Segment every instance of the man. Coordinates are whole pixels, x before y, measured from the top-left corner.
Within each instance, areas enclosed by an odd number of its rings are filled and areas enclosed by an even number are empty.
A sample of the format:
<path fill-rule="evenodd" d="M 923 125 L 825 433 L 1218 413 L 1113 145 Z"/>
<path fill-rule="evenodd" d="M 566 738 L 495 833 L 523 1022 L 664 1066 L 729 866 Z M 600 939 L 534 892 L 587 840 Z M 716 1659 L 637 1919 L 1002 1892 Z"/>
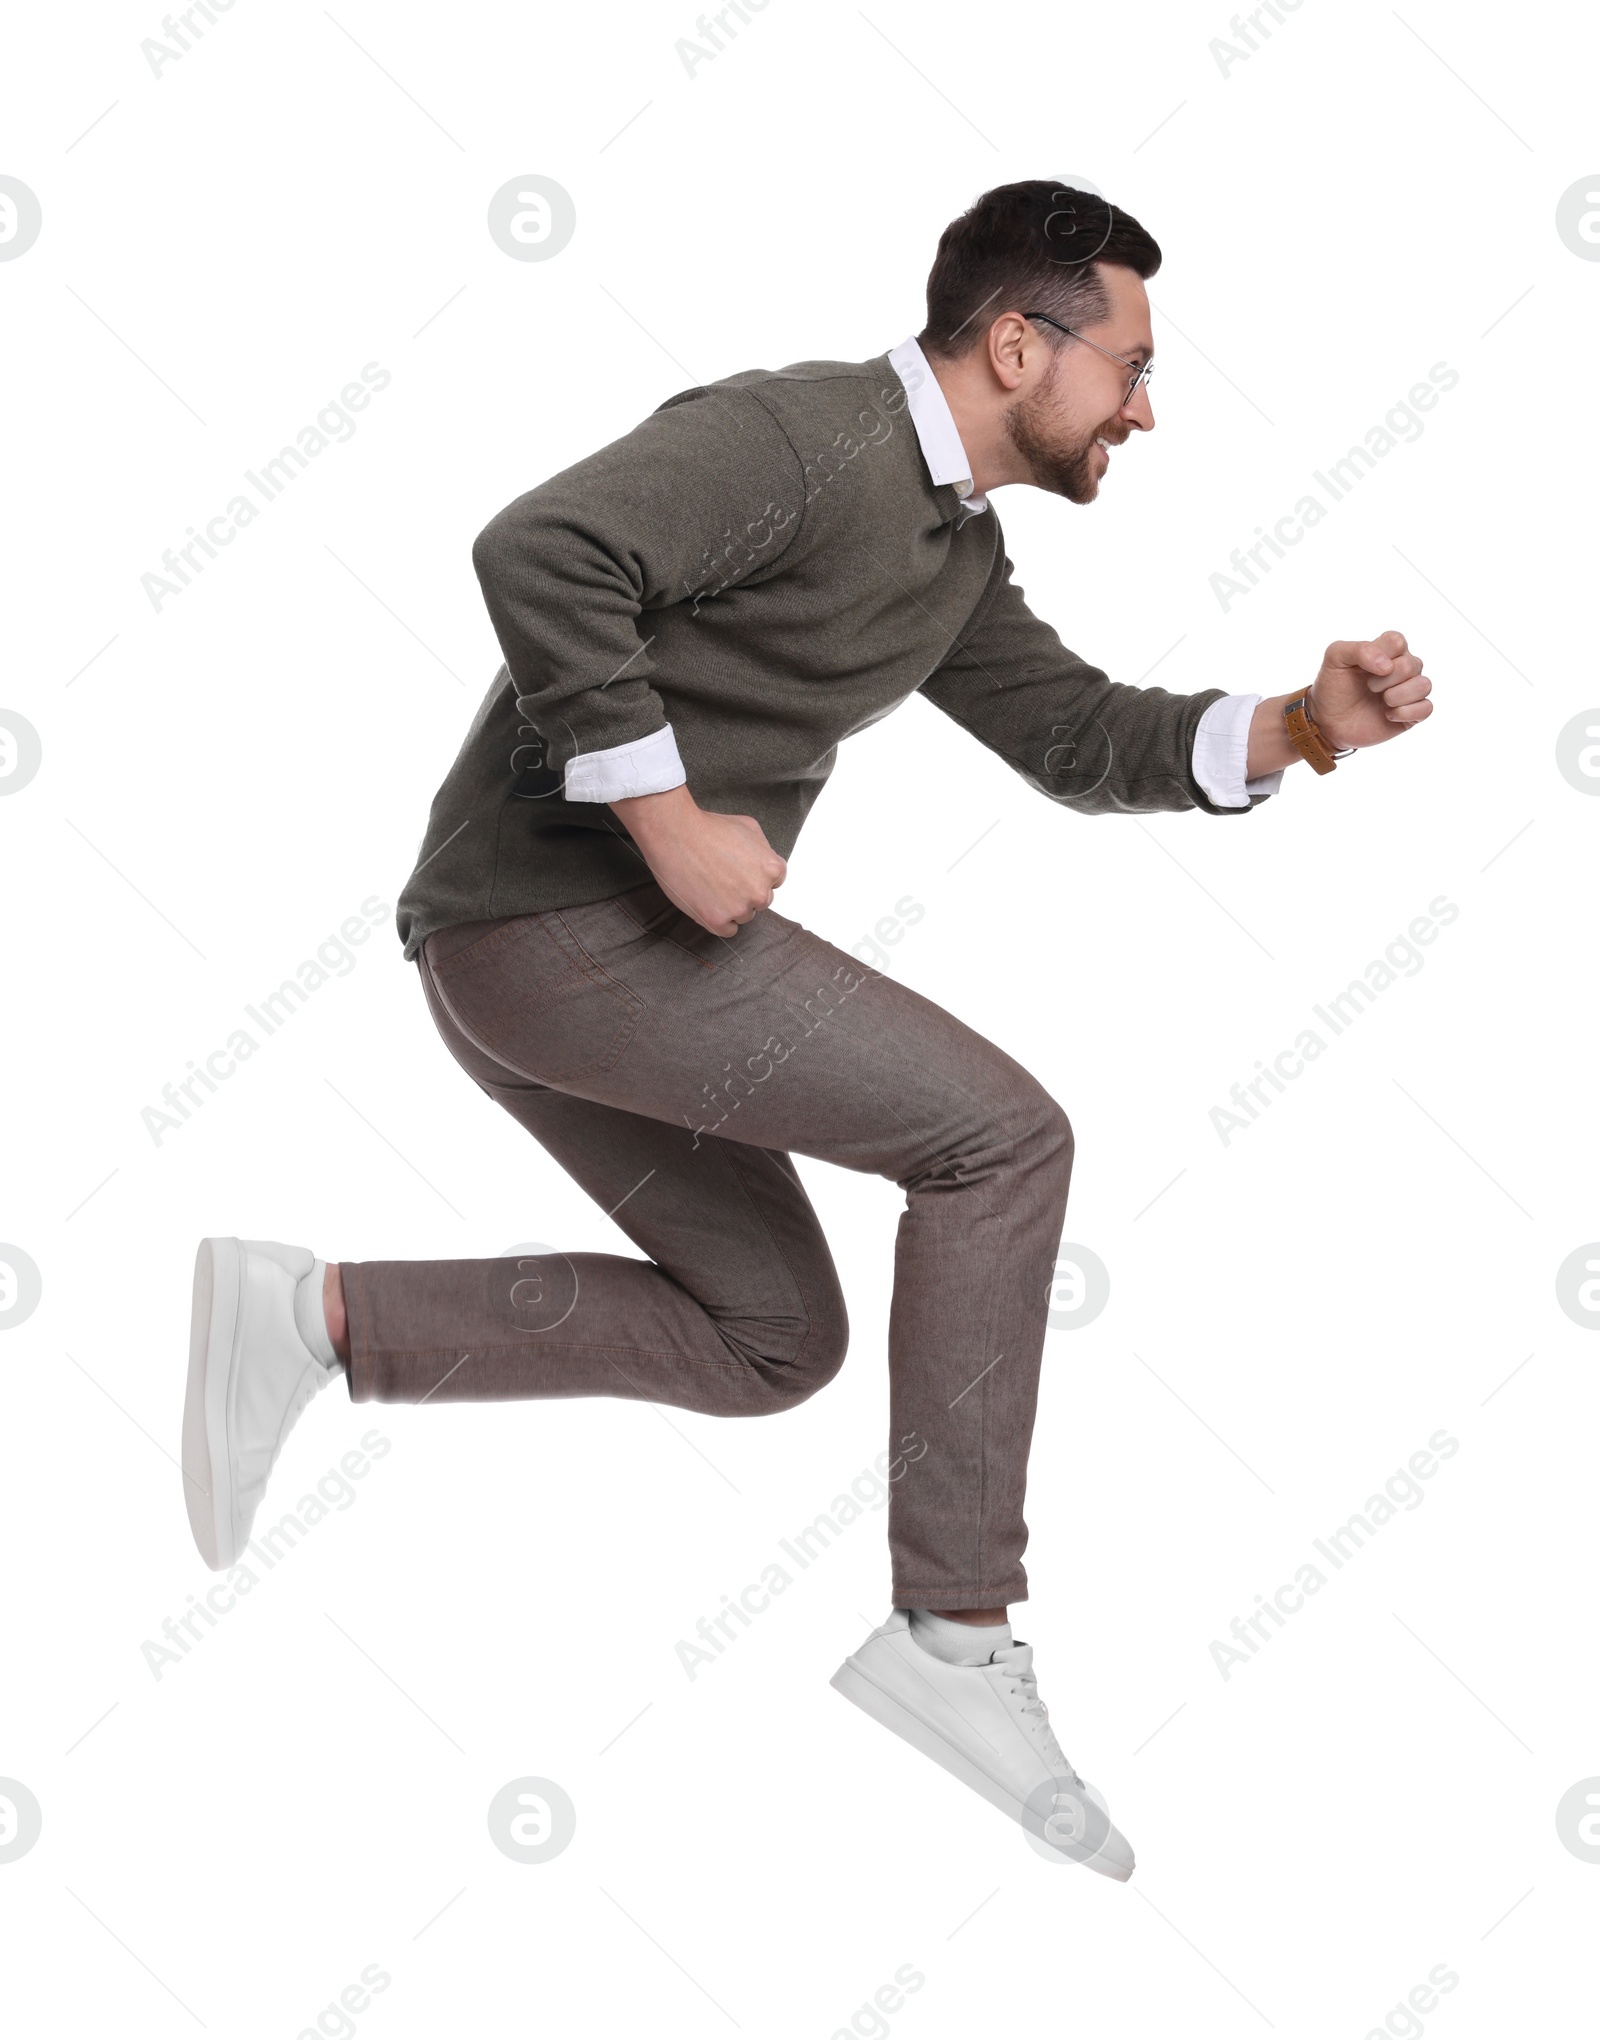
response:
<path fill-rule="evenodd" d="M 649 1258 L 573 1252 L 511 1260 L 333 1264 L 281 1243 L 211 1239 L 200 1248 L 183 1454 L 192 1526 L 210 1565 L 234 1562 L 283 1438 L 308 1399 L 343 1369 L 357 1402 L 613 1395 L 738 1416 L 792 1408 L 835 1375 L 846 1351 L 845 1301 L 793 1153 L 891 1177 L 904 1191 L 889 1334 L 892 1614 L 834 1676 L 838 1690 L 1024 1826 L 1040 1848 L 1125 1880 L 1133 1852 L 1061 1751 L 1007 1606 L 1025 1597 L 1023 1497 L 1047 1307 L 1074 1149 L 1066 1114 L 1015 1061 L 933 1004 L 772 911 L 790 851 L 844 738 L 919 692 L 1059 804 L 1085 812 L 1249 813 L 1302 755 L 1319 771 L 1426 718 L 1430 684 L 1400 633 L 1330 646 L 1310 688 L 1270 697 L 1118 685 L 1064 647 L 1015 587 L 989 491 L 1019 482 L 1092 503 L 1116 451 L 1151 427 L 1149 278 L 1161 252 L 1138 223 L 1093 195 L 1036 180 L 991 190 L 940 237 L 922 333 L 874 359 L 745 371 L 671 398 L 627 435 L 518 498 L 480 533 L 472 555 L 505 659 L 440 790 L 396 919 L 437 1025 L 461 1066 L 571 1173 Z"/>

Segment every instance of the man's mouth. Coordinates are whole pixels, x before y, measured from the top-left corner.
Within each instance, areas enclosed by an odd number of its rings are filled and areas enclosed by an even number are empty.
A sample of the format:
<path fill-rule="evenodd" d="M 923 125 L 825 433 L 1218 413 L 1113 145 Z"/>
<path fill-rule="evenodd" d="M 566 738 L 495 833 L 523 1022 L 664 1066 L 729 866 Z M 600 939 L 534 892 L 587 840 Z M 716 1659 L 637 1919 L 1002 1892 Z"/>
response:
<path fill-rule="evenodd" d="M 1102 450 L 1108 463 L 1112 444 L 1103 436 L 1097 436 L 1094 443 Z"/>

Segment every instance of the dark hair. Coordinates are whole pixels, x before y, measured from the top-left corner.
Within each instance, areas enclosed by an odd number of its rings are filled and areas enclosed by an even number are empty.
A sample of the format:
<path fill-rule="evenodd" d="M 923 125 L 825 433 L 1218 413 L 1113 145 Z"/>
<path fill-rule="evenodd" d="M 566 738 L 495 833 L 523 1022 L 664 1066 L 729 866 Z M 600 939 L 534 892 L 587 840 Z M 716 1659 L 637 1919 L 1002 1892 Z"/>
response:
<path fill-rule="evenodd" d="M 1096 265 L 1107 262 L 1131 268 L 1142 280 L 1156 273 L 1162 259 L 1159 245 L 1137 221 L 1101 196 L 1049 180 L 1035 179 L 999 186 L 983 194 L 942 232 L 927 283 L 927 323 L 917 338 L 924 350 L 952 360 L 968 353 L 987 331 L 984 310 L 1044 311 L 1070 325 L 1095 323 L 1109 312 L 1109 299 Z M 1047 327 L 1045 334 L 1054 346 L 1070 344 Z"/>

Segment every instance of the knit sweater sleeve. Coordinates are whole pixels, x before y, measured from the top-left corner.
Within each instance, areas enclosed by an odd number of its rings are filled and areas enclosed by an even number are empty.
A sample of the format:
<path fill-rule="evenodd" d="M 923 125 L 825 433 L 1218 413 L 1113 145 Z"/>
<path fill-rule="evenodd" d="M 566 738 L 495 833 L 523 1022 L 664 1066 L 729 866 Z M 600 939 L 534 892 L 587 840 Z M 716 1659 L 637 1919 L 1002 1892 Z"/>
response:
<path fill-rule="evenodd" d="M 627 434 L 515 499 L 474 540 L 472 562 L 524 716 L 542 737 L 551 767 L 651 738 L 670 727 L 661 697 L 652 683 L 650 611 L 668 604 L 706 600 L 726 587 L 760 576 L 782 556 L 799 528 L 806 496 L 802 466 L 781 426 L 761 403 L 738 388 L 688 390 L 659 408 Z"/>
<path fill-rule="evenodd" d="M 1210 814 L 1243 813 L 1249 808 L 1216 805 L 1193 776 L 1194 737 L 1203 713 L 1225 693 L 1214 688 L 1187 695 L 1115 682 L 1065 646 L 1052 626 L 1030 612 L 997 532 L 995 568 L 970 620 L 919 691 L 1050 799 L 1086 813 L 1149 812 L 1198 808 Z M 1268 796 L 1250 795 L 1252 807 Z"/>

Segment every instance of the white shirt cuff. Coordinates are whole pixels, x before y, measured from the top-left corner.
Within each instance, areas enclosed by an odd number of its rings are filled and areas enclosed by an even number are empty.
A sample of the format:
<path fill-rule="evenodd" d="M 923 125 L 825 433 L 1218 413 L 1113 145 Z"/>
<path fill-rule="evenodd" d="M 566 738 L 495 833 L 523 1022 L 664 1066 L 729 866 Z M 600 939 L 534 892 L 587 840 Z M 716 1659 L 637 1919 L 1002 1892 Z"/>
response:
<path fill-rule="evenodd" d="M 565 765 L 563 790 L 566 800 L 599 803 L 663 792 L 685 783 L 687 777 L 669 724 L 646 737 L 605 750 L 574 756 Z"/>
<path fill-rule="evenodd" d="M 1284 768 L 1246 780 L 1248 737 L 1253 712 L 1263 697 L 1258 694 L 1226 695 L 1206 708 L 1196 728 L 1191 764 L 1194 777 L 1215 807 L 1248 807 L 1252 795 L 1276 795 L 1281 785 Z"/>

